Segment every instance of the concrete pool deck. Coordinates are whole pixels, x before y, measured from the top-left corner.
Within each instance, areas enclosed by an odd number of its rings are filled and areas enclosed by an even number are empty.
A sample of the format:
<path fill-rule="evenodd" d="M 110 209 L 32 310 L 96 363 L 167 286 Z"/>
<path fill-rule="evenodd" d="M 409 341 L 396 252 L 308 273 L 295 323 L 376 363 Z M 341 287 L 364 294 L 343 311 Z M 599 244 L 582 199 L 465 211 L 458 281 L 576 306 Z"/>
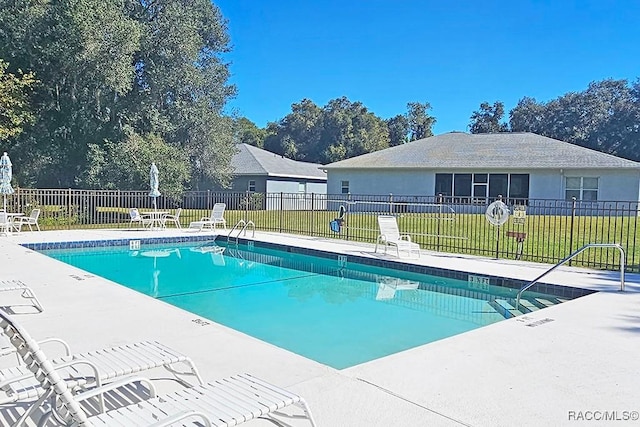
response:
<path fill-rule="evenodd" d="M 75 230 L 67 231 L 25 232 L 0 238 L 0 278 L 19 278 L 34 290 L 45 308 L 44 313 L 13 316 L 37 339 L 55 336 L 65 339 L 76 353 L 141 340 L 158 340 L 192 357 L 206 381 L 245 371 L 296 392 L 307 400 L 319 426 L 502 426 L 575 425 L 578 420 L 589 420 L 588 425 L 610 425 L 612 420 L 638 416 L 638 400 L 640 333 L 640 276 L 627 274 L 625 292 L 619 292 L 619 273 L 562 267 L 545 277 L 544 282 L 600 290 L 594 294 L 339 371 L 212 322 L 202 323 L 200 317 L 20 246 L 26 243 L 195 235 L 199 233 L 179 231 Z M 423 251 L 420 259 L 402 261 L 462 271 L 531 280 L 552 266 L 539 264 Z M 391 255 L 373 254 L 373 245 L 318 238 L 257 232 L 255 239 L 346 254 L 398 259 Z M 164 370 L 151 371 L 148 376 L 159 379 L 163 388 L 175 387 Z M 1 306 L 24 304 L 24 298 L 3 292 Z M 8 405 L 1 405 L 0 418 L 5 425 L 15 413 Z M 246 426 L 275 425 L 267 420 L 254 420 Z M 293 426 L 309 425 L 305 420 L 285 420 Z"/>

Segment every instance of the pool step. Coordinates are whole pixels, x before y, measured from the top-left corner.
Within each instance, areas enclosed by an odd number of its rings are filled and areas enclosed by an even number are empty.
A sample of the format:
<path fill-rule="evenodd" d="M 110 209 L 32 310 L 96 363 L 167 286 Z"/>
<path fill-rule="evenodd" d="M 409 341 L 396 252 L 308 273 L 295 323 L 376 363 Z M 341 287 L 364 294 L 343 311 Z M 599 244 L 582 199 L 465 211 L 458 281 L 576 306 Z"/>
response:
<path fill-rule="evenodd" d="M 529 313 L 567 301 L 567 299 L 551 297 L 542 298 L 521 298 L 518 309 L 516 309 L 516 302 L 515 298 L 498 298 L 488 302 L 493 309 L 504 317 L 509 318 Z"/>
<path fill-rule="evenodd" d="M 525 313 L 530 312 L 536 311 L 542 308 L 545 308 L 538 305 L 527 299 L 521 298 L 520 301 L 520 310 Z M 515 307 L 516 303 L 514 299 L 509 302 Z"/>
<path fill-rule="evenodd" d="M 533 297 L 532 302 L 540 306 L 540 308 L 544 308 L 559 304 L 568 300 L 565 299 L 549 297 L 548 297 L 546 298 L 534 298 Z"/>
<path fill-rule="evenodd" d="M 495 299 L 488 302 L 491 307 L 505 318 L 509 318 L 521 315 L 530 312 L 528 311 L 520 311 L 523 309 L 516 310 L 514 306 L 508 301 L 504 299 Z"/>

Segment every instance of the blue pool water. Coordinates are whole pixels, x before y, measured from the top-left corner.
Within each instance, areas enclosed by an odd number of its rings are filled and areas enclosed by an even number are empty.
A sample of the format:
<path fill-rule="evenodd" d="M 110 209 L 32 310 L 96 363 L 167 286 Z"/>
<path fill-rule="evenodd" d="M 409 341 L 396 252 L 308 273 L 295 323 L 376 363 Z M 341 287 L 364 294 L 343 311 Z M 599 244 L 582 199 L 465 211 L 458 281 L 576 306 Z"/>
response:
<path fill-rule="evenodd" d="M 118 247 L 43 251 L 47 255 L 242 332 L 330 366 L 341 369 L 481 327 L 505 319 L 489 305 L 488 298 L 478 298 L 478 292 L 470 291 L 468 282 L 350 263 L 345 267 L 336 260 L 308 256 L 269 249 L 230 246 L 220 255 L 210 244 L 195 243 L 144 247 L 140 250 Z"/>

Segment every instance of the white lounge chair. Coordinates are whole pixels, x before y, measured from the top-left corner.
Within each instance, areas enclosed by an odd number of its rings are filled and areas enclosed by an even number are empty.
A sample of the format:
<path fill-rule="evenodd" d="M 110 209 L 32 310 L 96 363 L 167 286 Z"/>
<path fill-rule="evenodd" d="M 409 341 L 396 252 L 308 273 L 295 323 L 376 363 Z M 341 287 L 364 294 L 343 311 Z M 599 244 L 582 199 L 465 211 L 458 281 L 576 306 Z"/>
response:
<path fill-rule="evenodd" d="M 13 291 L 20 292 L 22 297 L 28 299 L 32 301 L 33 306 L 37 308 L 39 312 L 43 312 L 44 308 L 36 296 L 32 289 L 27 286 L 19 280 L 10 279 L 12 280 L 0 280 L 0 292 Z"/>
<path fill-rule="evenodd" d="M 57 375 L 71 388 L 91 386 L 99 386 L 125 376 L 135 374 L 155 368 L 163 367 L 173 374 L 180 383 L 186 386 L 192 386 L 191 382 L 186 381 L 183 377 L 195 377 L 199 384 L 204 383 L 190 358 L 156 341 L 145 341 L 83 353 L 71 354 L 69 345 L 57 338 L 52 338 L 41 342 L 54 341 L 60 343 L 64 349 L 64 355 L 50 361 Z M 0 391 L 4 392 L 0 399 L 0 405 L 37 398 L 47 393 L 30 371 L 28 366 L 21 365 L 12 367 L 0 369 Z M 0 350 L 0 356 L 6 356 L 12 354 L 5 348 Z M 5 311 L 0 310 L 0 321 L 8 317 Z M 185 370 L 177 370 L 175 365 L 187 366 Z M 12 333 L 6 333 L 6 337 L 11 341 Z"/>
<path fill-rule="evenodd" d="M 32 210 L 30 216 L 20 216 L 15 218 L 13 222 L 13 227 L 19 232 L 21 231 L 22 225 L 28 225 L 30 231 L 34 231 L 33 230 L 32 226 L 35 225 L 37 230 L 40 231 L 38 220 L 41 210 L 37 208 Z"/>
<path fill-rule="evenodd" d="M 130 208 L 129 212 L 130 216 L 130 226 L 133 226 L 134 223 L 138 223 L 142 225 L 144 227 L 151 227 L 153 221 L 150 216 L 140 214 L 139 210 L 136 208 Z"/>
<path fill-rule="evenodd" d="M 190 223 L 189 228 L 196 228 L 200 230 L 200 231 L 206 227 L 213 229 L 211 230 L 216 229 L 218 225 L 222 225 L 223 229 L 227 230 L 226 229 L 226 221 L 224 218 L 224 212 L 226 208 L 226 203 L 216 203 L 213 208 L 209 217 L 202 217 L 199 221 L 195 221 Z"/>
<path fill-rule="evenodd" d="M 175 224 L 176 228 L 181 228 L 180 220 L 180 216 L 182 209 L 183 208 L 178 208 L 176 211 L 175 215 L 168 214 L 163 217 L 163 222 L 165 227 L 167 222 L 171 222 Z"/>
<path fill-rule="evenodd" d="M 415 253 L 420 257 L 420 246 L 416 243 L 412 243 L 410 235 L 400 233 L 395 216 L 380 215 L 382 216 L 378 216 L 378 222 L 380 233 L 377 239 L 375 247 L 375 252 L 377 252 L 379 244 L 384 247 L 384 253 L 386 254 L 388 247 L 392 246 L 396 248 L 397 256 L 400 257 L 401 251 L 407 252 L 411 257 L 411 254 Z"/>
<path fill-rule="evenodd" d="M 44 425 L 51 416 L 64 425 L 88 427 L 102 425 L 137 426 L 165 426 L 178 424 L 182 426 L 234 426 L 259 417 L 271 417 L 275 414 L 283 415 L 279 410 L 292 405 L 298 405 L 305 413 L 301 415 L 287 415 L 287 417 L 303 417 L 309 420 L 312 426 L 316 425 L 307 404 L 300 396 L 247 374 L 236 375 L 231 377 L 156 397 L 153 385 L 149 382 L 150 399 L 105 412 L 103 405 L 99 415 L 90 416 L 80 403 L 94 397 L 100 398 L 104 393 L 143 379 L 130 377 L 107 385 L 72 393 L 73 388 L 60 374 L 53 363 L 48 359 L 36 342 L 32 340 L 26 331 L 4 312 L 0 311 L 0 327 L 13 345 L 24 362 L 45 392 L 32 407 L 41 407 L 48 399 L 55 399 L 55 404 L 47 414 L 39 421 L 39 425 Z"/>

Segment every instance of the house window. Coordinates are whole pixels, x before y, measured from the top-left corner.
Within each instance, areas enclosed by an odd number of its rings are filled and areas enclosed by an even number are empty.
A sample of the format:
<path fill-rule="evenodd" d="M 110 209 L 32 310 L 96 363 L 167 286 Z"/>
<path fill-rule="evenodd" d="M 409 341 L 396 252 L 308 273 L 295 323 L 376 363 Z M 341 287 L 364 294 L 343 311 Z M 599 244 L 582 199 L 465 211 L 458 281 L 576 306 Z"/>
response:
<path fill-rule="evenodd" d="M 452 196 L 453 180 L 453 174 L 435 174 L 435 195 Z"/>
<path fill-rule="evenodd" d="M 517 174 L 495 173 L 491 174 L 483 173 L 470 174 L 466 173 L 460 174 L 435 174 L 435 195 L 439 194 L 456 197 L 456 202 L 467 202 L 469 197 L 478 202 L 486 202 L 488 198 L 496 199 L 499 195 L 506 198 L 525 199 L 529 198 L 529 174 Z"/>
<path fill-rule="evenodd" d="M 529 174 L 511 174 L 509 178 L 509 198 L 516 199 L 529 199 Z"/>
<path fill-rule="evenodd" d="M 590 201 L 598 201 L 598 177 L 566 177 L 565 182 L 565 196 L 567 200 L 571 200 L 574 196 L 577 200 Z"/>
<path fill-rule="evenodd" d="M 256 181 L 254 180 L 249 180 L 248 183 L 248 191 L 251 192 L 255 192 L 256 190 Z"/>
<path fill-rule="evenodd" d="M 509 191 L 508 187 L 509 181 L 508 174 L 490 174 L 489 181 L 489 198 L 498 198 L 498 196 L 508 197 Z"/>
<path fill-rule="evenodd" d="M 306 196 L 306 184 L 304 183 L 299 183 L 298 186 L 298 198 L 300 199 L 304 199 Z"/>
<path fill-rule="evenodd" d="M 488 175 L 486 174 L 474 174 L 473 179 L 473 194 L 474 198 L 481 198 L 485 199 L 487 197 Z"/>
<path fill-rule="evenodd" d="M 349 181 L 341 181 L 341 193 L 344 194 L 348 194 L 350 191 L 349 185 Z"/>
<path fill-rule="evenodd" d="M 453 195 L 456 197 L 470 197 L 472 189 L 472 174 L 454 174 L 453 181 L 454 182 Z M 457 201 L 462 201 L 464 200 L 457 199 Z"/>

